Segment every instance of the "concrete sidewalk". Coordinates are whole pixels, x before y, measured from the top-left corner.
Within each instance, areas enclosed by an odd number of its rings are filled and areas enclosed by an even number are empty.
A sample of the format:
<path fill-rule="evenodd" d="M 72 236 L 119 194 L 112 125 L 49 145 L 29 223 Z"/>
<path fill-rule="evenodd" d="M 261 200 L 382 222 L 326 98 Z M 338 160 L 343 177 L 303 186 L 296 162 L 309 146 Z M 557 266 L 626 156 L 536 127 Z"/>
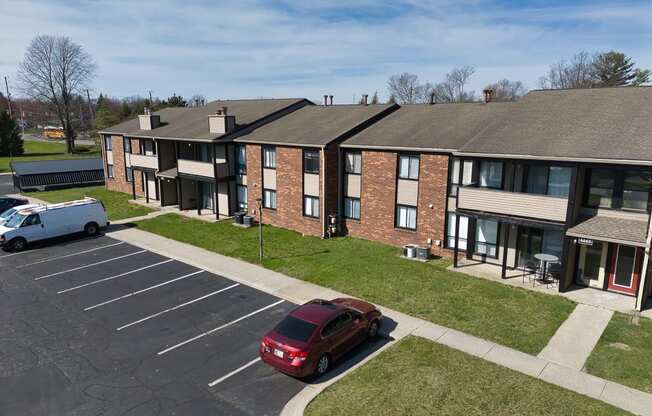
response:
<path fill-rule="evenodd" d="M 394 340 L 354 367 L 361 365 L 382 350 L 408 335 L 420 336 L 522 373 L 593 398 L 642 416 L 652 416 L 652 395 L 590 375 L 570 366 L 554 362 L 542 357 L 537 357 L 458 331 L 415 318 L 379 305 L 383 313 L 398 324 L 389 334 Z M 314 298 L 334 298 L 348 295 L 283 275 L 259 266 L 140 230 L 118 226 L 107 232 L 108 236 L 181 261 L 296 303 L 303 303 Z M 308 403 L 329 385 L 345 375 L 348 371 L 325 382 L 310 385 L 290 401 L 283 411 L 282 415 L 301 415 Z"/>
<path fill-rule="evenodd" d="M 579 304 L 550 340 L 548 344 L 537 357 L 581 371 L 615 312 L 608 310 L 583 304 Z"/>

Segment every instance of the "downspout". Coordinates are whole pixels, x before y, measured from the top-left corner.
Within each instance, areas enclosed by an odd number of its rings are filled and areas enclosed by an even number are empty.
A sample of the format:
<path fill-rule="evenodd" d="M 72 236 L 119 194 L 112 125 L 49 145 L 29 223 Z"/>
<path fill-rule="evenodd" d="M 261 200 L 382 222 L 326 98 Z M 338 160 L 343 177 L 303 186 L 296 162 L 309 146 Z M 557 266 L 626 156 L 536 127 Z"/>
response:
<path fill-rule="evenodd" d="M 327 232 L 328 222 L 328 218 L 326 218 L 326 191 L 325 193 L 326 185 L 325 187 L 326 179 L 325 163 L 326 155 L 326 148 L 325 146 L 321 148 L 320 169 L 320 192 L 321 196 L 320 200 L 320 215 L 322 219 L 322 238 L 325 238 Z"/>
<path fill-rule="evenodd" d="M 647 288 L 652 281 L 648 282 L 648 273 L 647 273 L 650 254 L 650 247 L 652 240 L 652 212 L 648 219 L 648 229 L 646 241 L 646 246 L 644 249 L 644 255 L 641 273 L 641 279 L 639 285 L 639 289 L 636 304 L 636 310 L 641 312 L 645 304 L 647 297 Z"/>

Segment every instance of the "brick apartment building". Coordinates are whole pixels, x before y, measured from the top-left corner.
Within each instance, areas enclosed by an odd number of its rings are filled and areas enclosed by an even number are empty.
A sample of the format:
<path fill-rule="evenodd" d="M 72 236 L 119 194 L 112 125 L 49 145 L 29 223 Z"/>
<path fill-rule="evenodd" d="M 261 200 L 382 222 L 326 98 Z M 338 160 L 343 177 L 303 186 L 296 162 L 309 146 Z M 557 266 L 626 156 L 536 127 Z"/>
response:
<path fill-rule="evenodd" d="M 260 198 L 263 212 L 263 222 L 317 236 L 327 236 L 330 218 L 338 221 L 340 203 L 338 190 L 339 170 L 339 143 L 378 121 L 399 107 L 395 105 L 338 105 L 316 106 L 311 104 L 234 140 L 239 147 L 239 153 L 245 161 L 246 171 L 237 181 L 240 194 L 247 194 L 247 211 L 256 217 L 259 213 L 256 200 Z"/>

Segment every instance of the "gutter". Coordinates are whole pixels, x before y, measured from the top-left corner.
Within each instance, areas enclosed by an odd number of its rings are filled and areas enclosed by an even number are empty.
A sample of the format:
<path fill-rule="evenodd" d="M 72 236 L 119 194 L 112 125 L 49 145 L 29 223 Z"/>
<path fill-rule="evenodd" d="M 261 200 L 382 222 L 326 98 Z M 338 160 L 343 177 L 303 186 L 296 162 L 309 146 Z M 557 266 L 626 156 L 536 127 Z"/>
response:
<path fill-rule="evenodd" d="M 639 165 L 642 166 L 652 166 L 652 161 L 640 160 L 614 159 L 587 158 L 556 156 L 527 155 L 511 154 L 489 153 L 478 153 L 459 151 L 453 151 L 454 156 L 479 157 L 487 158 L 510 159 L 535 160 L 557 161 L 568 162 L 600 163 L 611 164 Z"/>

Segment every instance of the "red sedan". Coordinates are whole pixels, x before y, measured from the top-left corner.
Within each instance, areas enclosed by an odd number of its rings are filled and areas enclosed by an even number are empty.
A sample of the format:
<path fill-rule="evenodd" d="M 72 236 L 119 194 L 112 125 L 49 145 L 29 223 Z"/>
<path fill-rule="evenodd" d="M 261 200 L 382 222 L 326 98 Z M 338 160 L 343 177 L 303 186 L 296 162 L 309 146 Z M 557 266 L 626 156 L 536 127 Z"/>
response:
<path fill-rule="evenodd" d="M 263 361 L 283 372 L 296 377 L 304 377 L 312 375 L 323 375 L 329 368 L 331 363 L 362 342 L 377 335 L 382 317 L 381 312 L 372 304 L 357 299 L 340 298 L 330 301 L 316 299 L 298 307 L 287 316 L 271 331 L 265 335 L 261 343 L 260 356 Z"/>

